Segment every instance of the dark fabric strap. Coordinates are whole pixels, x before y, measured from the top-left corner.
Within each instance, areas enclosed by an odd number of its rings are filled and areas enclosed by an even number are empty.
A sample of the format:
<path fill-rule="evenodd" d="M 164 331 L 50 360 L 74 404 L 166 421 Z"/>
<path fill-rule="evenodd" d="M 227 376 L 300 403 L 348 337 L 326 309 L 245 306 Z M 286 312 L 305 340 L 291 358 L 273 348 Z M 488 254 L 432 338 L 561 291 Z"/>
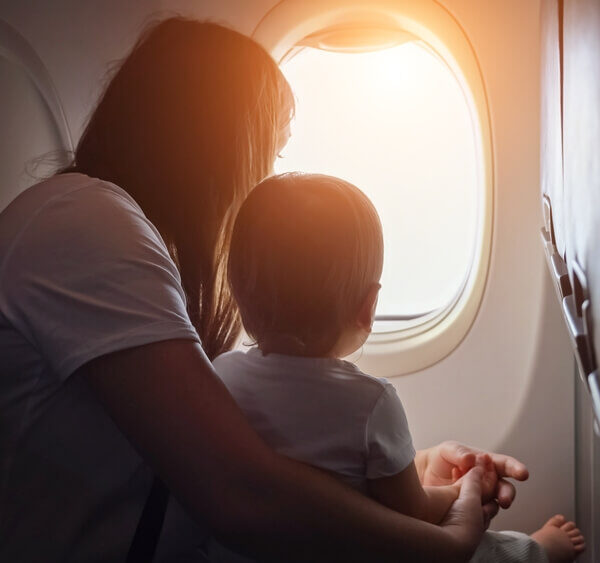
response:
<path fill-rule="evenodd" d="M 165 516 L 169 496 L 169 492 L 167 488 L 160 478 L 155 477 L 148 497 L 145 504 L 135 533 L 126 560 L 127 563 L 151 563 L 155 553 Z"/>

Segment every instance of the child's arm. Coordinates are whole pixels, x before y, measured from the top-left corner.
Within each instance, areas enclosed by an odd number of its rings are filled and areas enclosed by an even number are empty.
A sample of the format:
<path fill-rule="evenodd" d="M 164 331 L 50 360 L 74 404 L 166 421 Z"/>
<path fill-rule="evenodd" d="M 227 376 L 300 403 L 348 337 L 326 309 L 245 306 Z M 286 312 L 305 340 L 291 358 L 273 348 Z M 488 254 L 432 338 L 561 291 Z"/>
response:
<path fill-rule="evenodd" d="M 399 512 L 436 524 L 440 522 L 453 502 L 459 497 L 460 485 L 454 484 L 446 486 L 425 488 L 421 485 L 415 464 L 415 452 L 403 407 L 392 385 L 386 383 L 385 388 L 372 410 L 366 425 L 365 435 L 366 453 L 366 476 L 370 495 L 381 503 Z"/>
<path fill-rule="evenodd" d="M 403 407 L 393 386 L 386 382 L 384 390 L 373 407 L 366 424 L 365 433 L 365 442 L 366 478 L 371 496 L 383 504 L 401 513 L 437 524 L 441 521 L 454 501 L 458 498 L 461 482 L 458 470 L 452 474 L 457 481 L 450 485 L 430 487 L 422 487 L 415 464 L 415 452 Z M 490 457 L 485 453 L 476 456 L 476 464 L 484 469 L 483 497 L 486 502 L 493 493 L 496 483 L 496 473 Z"/>
<path fill-rule="evenodd" d="M 451 505 L 458 497 L 460 490 L 460 482 L 450 485 L 434 487 L 423 487 L 420 482 L 414 462 L 411 462 L 408 467 L 396 475 L 368 480 L 369 491 L 372 497 L 381 503 L 401 513 L 436 524 L 440 523 Z"/>

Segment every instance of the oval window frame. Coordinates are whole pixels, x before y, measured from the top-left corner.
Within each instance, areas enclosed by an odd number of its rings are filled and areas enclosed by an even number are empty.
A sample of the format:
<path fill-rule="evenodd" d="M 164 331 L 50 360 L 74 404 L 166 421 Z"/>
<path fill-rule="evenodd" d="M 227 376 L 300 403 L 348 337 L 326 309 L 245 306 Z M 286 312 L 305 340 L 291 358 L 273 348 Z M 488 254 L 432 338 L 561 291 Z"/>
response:
<path fill-rule="evenodd" d="M 305 38 L 321 30 L 340 25 L 392 25 L 418 38 L 437 54 L 455 76 L 462 88 L 471 112 L 478 166 L 478 197 L 477 236 L 474 242 L 472 263 L 461 288 L 453 300 L 434 314 L 426 315 L 397 330 L 373 333 L 365 344 L 361 354 L 361 365 L 368 365 L 370 371 L 380 376 L 391 377 L 415 372 L 436 364 L 457 348 L 472 327 L 483 300 L 490 262 L 493 230 L 494 182 L 493 147 L 490 116 L 485 85 L 476 53 L 463 28 L 450 12 L 435 0 L 372 0 L 367 3 L 360 0 L 323 0 L 312 2 L 301 0 L 282 0 L 267 12 L 254 29 L 252 37 L 266 48 L 279 64 L 287 53 Z"/>

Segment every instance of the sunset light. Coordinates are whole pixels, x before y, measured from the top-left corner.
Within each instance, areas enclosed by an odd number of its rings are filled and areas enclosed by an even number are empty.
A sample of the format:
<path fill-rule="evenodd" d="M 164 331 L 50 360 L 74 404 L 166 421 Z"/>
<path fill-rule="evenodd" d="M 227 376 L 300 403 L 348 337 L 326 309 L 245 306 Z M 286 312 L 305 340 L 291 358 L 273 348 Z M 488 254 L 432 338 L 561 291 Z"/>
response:
<path fill-rule="evenodd" d="M 384 229 L 385 260 L 378 314 L 387 316 L 421 314 L 447 305 L 459 291 L 471 265 L 477 222 L 477 157 L 472 117 L 465 97 L 457 80 L 445 64 L 423 45 L 413 42 L 381 51 L 349 54 L 306 48 L 281 66 L 296 95 L 297 109 L 290 140 L 276 163 L 276 173 L 297 170 L 335 175 L 354 183 L 370 197 L 379 212 Z"/>

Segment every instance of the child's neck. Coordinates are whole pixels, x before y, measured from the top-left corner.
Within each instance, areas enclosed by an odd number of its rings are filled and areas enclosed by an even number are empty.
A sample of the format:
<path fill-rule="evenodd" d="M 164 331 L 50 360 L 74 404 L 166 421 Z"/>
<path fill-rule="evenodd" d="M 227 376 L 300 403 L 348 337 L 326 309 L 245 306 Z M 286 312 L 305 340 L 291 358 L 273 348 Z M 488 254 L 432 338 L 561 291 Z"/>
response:
<path fill-rule="evenodd" d="M 301 349 L 285 346 L 276 346 L 265 344 L 259 344 L 258 348 L 264 356 L 271 353 L 290 356 L 306 358 L 322 358 L 339 359 L 339 356 L 332 351 L 324 353 L 321 353 L 306 349 Z"/>
<path fill-rule="evenodd" d="M 347 335 L 342 335 L 331 349 L 325 352 L 308 347 L 298 339 L 294 338 L 278 338 L 272 341 L 262 342 L 258 344 L 258 348 L 264 355 L 269 354 L 281 354 L 285 356 L 296 356 L 300 358 L 327 358 L 339 360 L 348 356 L 360 348 L 352 338 L 352 342 L 348 342 Z"/>
<path fill-rule="evenodd" d="M 258 348 L 263 355 L 272 354 L 281 354 L 285 356 L 296 356 L 300 358 L 325 358 L 338 359 L 341 357 L 337 352 L 337 344 L 327 351 L 319 350 L 306 346 L 300 339 L 289 337 L 279 337 L 271 340 L 258 343 Z"/>
<path fill-rule="evenodd" d="M 365 342 L 368 332 L 361 331 L 352 325 L 342 330 L 333 346 L 327 351 L 320 350 L 309 347 L 300 339 L 289 335 L 277 335 L 276 337 L 260 342 L 258 347 L 264 355 L 271 353 L 308 358 L 320 358 L 341 359 L 348 356 L 360 348 Z"/>

